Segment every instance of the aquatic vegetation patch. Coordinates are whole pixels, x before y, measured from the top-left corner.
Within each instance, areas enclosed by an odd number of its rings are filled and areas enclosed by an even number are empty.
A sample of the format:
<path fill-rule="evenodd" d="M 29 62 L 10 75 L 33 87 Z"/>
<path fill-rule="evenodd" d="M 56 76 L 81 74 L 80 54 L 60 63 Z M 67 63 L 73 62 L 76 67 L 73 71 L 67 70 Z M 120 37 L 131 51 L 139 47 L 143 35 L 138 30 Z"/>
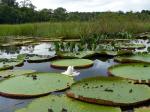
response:
<path fill-rule="evenodd" d="M 67 95 L 67 96 L 84 101 L 92 103 L 115 106 L 127 106 L 139 104 L 150 100 L 150 89 L 148 86 L 144 85 L 137 85 L 132 83 L 127 80 L 119 79 L 121 78 L 109 77 L 111 78 L 103 77 L 97 77 L 95 78 L 90 78 L 79 81 L 72 85 L 70 90 L 68 90 Z"/>

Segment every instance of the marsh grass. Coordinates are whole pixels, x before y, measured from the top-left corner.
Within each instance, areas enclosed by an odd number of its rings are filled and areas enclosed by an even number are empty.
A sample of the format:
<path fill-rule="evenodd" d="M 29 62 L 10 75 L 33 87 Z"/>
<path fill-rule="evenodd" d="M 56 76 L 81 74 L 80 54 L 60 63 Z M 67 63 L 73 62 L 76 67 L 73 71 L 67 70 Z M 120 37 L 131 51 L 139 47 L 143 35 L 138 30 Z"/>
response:
<path fill-rule="evenodd" d="M 55 38 L 59 37 L 72 38 L 77 38 L 81 36 L 85 36 L 91 34 L 97 34 L 110 33 L 121 32 L 138 33 L 150 31 L 150 21 L 143 21 L 139 19 L 135 18 L 125 17 L 103 17 L 98 20 L 89 21 L 85 22 L 54 22 L 36 23 L 21 24 L 9 25 L 0 25 L 0 36 L 4 37 L 5 36 L 25 36 L 44 37 Z"/>

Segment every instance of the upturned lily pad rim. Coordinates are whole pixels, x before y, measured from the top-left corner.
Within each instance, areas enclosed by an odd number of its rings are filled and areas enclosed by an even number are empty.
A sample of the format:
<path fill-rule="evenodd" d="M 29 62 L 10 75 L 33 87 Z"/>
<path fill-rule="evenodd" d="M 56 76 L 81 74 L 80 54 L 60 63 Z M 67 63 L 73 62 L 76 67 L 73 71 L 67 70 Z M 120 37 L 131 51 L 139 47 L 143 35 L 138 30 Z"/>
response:
<path fill-rule="evenodd" d="M 0 71 L 0 76 L 1 77 L 5 78 L 8 78 L 16 76 L 25 75 L 35 74 L 36 72 L 36 70 L 27 70 L 17 69 L 15 70 L 6 70 Z M 12 73 L 8 75 L 4 75 L 5 76 L 3 77 L 3 74 L 2 76 L 1 74 L 2 72 L 6 73 L 9 72 L 7 73 L 12 72 L 21 72 L 22 71 L 27 73 L 21 73 L 23 74 L 16 75 L 13 73 Z"/>
<path fill-rule="evenodd" d="M 17 60 L 18 63 L 17 63 L 13 65 L 9 65 L 9 64 L 6 66 L 0 67 L 0 71 L 4 70 L 13 69 L 15 67 L 19 67 L 23 65 L 24 64 L 24 60 Z"/>
<path fill-rule="evenodd" d="M 124 56 L 115 57 L 114 60 L 114 61 L 122 63 L 150 63 L 150 62 L 140 60 L 134 59 L 129 59 L 129 57 L 136 56 L 136 55 L 140 55 L 141 54 L 136 54 L 134 55 L 127 55 L 126 58 L 124 54 Z M 150 55 L 150 54 L 146 54 L 149 55 Z"/>
<path fill-rule="evenodd" d="M 121 64 L 113 65 L 108 68 L 108 75 L 111 76 L 117 77 L 120 78 L 129 80 L 133 80 L 135 84 L 136 83 L 145 84 L 150 84 L 150 80 L 146 81 L 147 80 L 137 80 L 139 79 L 135 80 L 136 79 L 122 77 L 117 75 L 117 76 L 110 71 L 114 68 L 125 66 L 126 66 L 130 65 L 128 66 L 135 65 L 140 65 L 138 64 L 145 65 L 149 65 L 150 67 L 150 63 L 124 63 L 126 64 Z"/>
<path fill-rule="evenodd" d="M 59 75 L 61 76 L 62 75 L 71 79 L 72 80 L 72 84 L 68 85 L 62 89 L 56 89 L 58 90 L 50 91 L 45 93 L 32 95 L 19 94 L 15 94 L 2 92 L 0 90 L 0 96 L 2 96 L 8 98 L 23 99 L 37 98 L 40 97 L 48 95 L 55 92 L 59 92 L 64 91 L 70 88 L 70 86 L 74 83 L 74 79 L 71 77 L 61 74 Z M 43 74 L 41 75 L 49 73 L 50 74 L 49 72 L 37 72 L 29 74 L 24 74 L 24 76 L 27 75 L 32 75 L 37 74 L 35 75 L 39 74 L 41 74 L 39 75 Z M 0 81 L 0 84 L 2 81 L 9 80 L 10 78 L 22 76 L 20 75 L 18 76 L 14 76 L 7 78 L 4 79 Z M 59 73 L 53 72 L 51 73 L 59 74 Z"/>
<path fill-rule="evenodd" d="M 0 71 L 4 70 L 13 69 L 15 67 L 11 66 L 5 66 L 7 67 L 2 67 L 1 66 Z"/>
<path fill-rule="evenodd" d="M 27 62 L 30 63 L 35 63 L 46 62 L 51 60 L 55 58 L 55 56 L 50 56 L 52 57 L 44 58 L 39 59 L 41 58 L 37 59 L 33 60 L 35 59 L 30 59 L 30 56 L 29 59 L 27 59 Z M 38 56 L 37 55 L 37 57 L 38 57 Z M 39 55 L 39 57 L 40 57 L 40 56 Z"/>
<path fill-rule="evenodd" d="M 87 59 L 78 59 L 74 58 L 76 59 L 61 59 L 52 61 L 50 65 L 52 66 L 50 67 L 62 69 L 65 69 L 69 66 L 57 65 L 52 63 L 63 60 L 88 60 L 92 62 L 85 65 L 74 66 L 74 68 L 81 69 L 92 67 L 94 64 L 95 63 L 91 60 Z"/>
<path fill-rule="evenodd" d="M 132 53 L 132 51 L 130 50 L 121 50 L 117 51 L 111 50 L 106 50 L 102 51 L 96 51 L 96 54 L 102 56 L 112 56 L 112 57 L 124 55 L 131 55 Z"/>
<path fill-rule="evenodd" d="M 96 54 L 102 56 L 113 56 L 111 57 L 117 56 L 117 51 L 109 50 L 104 50 L 102 51 L 96 51 Z"/>
<path fill-rule="evenodd" d="M 74 53 L 84 53 L 85 52 L 86 54 L 86 55 L 79 57 L 75 55 L 73 56 L 69 55 L 71 56 L 67 55 L 64 54 L 70 54 L 68 53 L 73 54 L 73 52 L 62 52 L 60 51 L 56 53 L 58 57 L 60 57 L 62 59 L 87 59 L 96 55 L 96 52 L 95 51 L 79 51 Z"/>
<path fill-rule="evenodd" d="M 149 98 L 145 100 L 140 102 L 130 103 L 131 104 L 127 103 L 129 104 L 122 103 L 118 103 L 111 101 L 99 99 L 93 98 L 89 98 L 78 95 L 76 95 L 72 92 L 69 91 L 71 90 L 67 90 L 66 93 L 67 96 L 71 98 L 78 99 L 76 100 L 84 101 L 90 103 L 105 105 L 110 106 L 118 106 L 125 107 L 129 106 L 133 105 L 131 106 L 136 106 L 136 105 L 144 103 L 150 101 L 150 98 Z M 100 80 L 104 78 L 106 79 L 107 77 L 108 79 L 108 77 L 98 76 L 96 77 L 94 77 L 83 79 L 72 84 L 70 88 L 77 84 L 83 82 L 81 81 L 86 81 L 95 79 L 98 80 L 98 79 Z M 109 77 L 109 79 L 110 81 L 111 79 L 114 80 L 123 81 L 127 83 L 134 83 L 130 80 L 128 80 L 118 77 Z M 143 86 L 147 86 L 148 87 L 147 85 L 143 85 Z"/>
<path fill-rule="evenodd" d="M 119 49 L 128 49 L 129 51 L 130 49 L 132 50 L 132 49 L 142 49 L 146 47 L 144 44 L 134 44 L 134 43 L 132 44 L 132 43 L 125 43 L 125 44 L 121 44 L 121 45 L 115 44 L 115 48 L 119 48 Z M 136 46 L 136 45 L 139 45 L 139 46 Z M 133 45 L 133 46 L 132 46 Z M 135 46 L 134 45 L 135 45 Z"/>

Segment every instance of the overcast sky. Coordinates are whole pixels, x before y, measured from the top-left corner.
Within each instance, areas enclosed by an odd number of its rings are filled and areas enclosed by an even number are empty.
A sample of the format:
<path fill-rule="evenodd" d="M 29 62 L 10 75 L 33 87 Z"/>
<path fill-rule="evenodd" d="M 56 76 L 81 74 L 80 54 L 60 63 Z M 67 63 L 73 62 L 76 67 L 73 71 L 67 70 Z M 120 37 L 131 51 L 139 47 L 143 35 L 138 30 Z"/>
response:
<path fill-rule="evenodd" d="M 120 11 L 118 10 L 125 11 L 140 11 L 144 9 L 145 10 L 150 10 L 150 0 L 31 0 L 33 4 L 37 7 L 37 9 L 47 8 L 56 9 L 58 7 L 63 7 L 67 9 L 69 11 L 80 11 L 84 12 L 84 11 L 88 12 L 97 11 Z M 17 0 L 20 1 L 22 0 Z"/>

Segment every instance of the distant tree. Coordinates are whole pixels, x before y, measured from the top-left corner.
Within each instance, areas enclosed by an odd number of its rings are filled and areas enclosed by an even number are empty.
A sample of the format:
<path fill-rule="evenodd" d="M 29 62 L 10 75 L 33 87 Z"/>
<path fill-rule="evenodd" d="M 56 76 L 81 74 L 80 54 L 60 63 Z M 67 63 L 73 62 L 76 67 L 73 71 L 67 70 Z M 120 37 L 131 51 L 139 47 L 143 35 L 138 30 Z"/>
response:
<path fill-rule="evenodd" d="M 1 3 L 4 4 L 8 5 L 9 6 L 15 6 L 19 3 L 16 2 L 16 0 L 1 0 Z"/>
<path fill-rule="evenodd" d="M 36 8 L 32 3 L 30 0 L 24 0 L 20 2 L 20 7 L 23 7 L 35 9 Z"/>
<path fill-rule="evenodd" d="M 51 9 L 43 9 L 39 11 L 38 14 L 38 20 L 41 21 L 47 21 L 52 20 L 53 10 Z"/>
<path fill-rule="evenodd" d="M 12 7 L 10 7 L 7 5 L 0 5 L 0 23 L 12 23 L 10 24 L 14 23 L 18 23 L 19 21 L 19 17 L 18 19 L 19 12 L 16 8 Z"/>
<path fill-rule="evenodd" d="M 150 14 L 150 11 L 148 10 L 142 10 L 141 13 L 148 14 Z"/>
<path fill-rule="evenodd" d="M 60 7 L 54 10 L 54 14 L 53 14 L 55 19 L 58 21 L 65 21 L 66 19 L 67 14 L 67 10 L 64 8 Z"/>

